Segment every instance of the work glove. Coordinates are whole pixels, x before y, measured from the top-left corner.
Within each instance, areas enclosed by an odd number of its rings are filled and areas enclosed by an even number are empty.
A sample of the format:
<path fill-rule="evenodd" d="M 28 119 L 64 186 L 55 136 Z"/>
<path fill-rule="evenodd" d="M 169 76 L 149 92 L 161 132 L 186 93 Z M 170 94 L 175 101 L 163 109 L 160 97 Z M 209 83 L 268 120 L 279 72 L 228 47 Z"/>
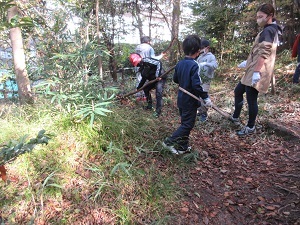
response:
<path fill-rule="evenodd" d="M 258 81 L 259 83 L 260 78 L 261 80 L 260 72 L 254 72 L 252 78 L 252 85 L 251 83 L 252 86 L 256 84 Z"/>
<path fill-rule="evenodd" d="M 247 60 L 244 61 L 238 65 L 238 68 L 245 68 L 247 63 Z"/>
<path fill-rule="evenodd" d="M 200 67 L 201 65 L 202 67 L 207 65 L 207 62 L 203 62 L 199 63 Z"/>
<path fill-rule="evenodd" d="M 207 99 L 203 99 L 204 103 L 204 105 L 207 109 L 208 108 L 213 106 L 213 104 L 210 98 L 205 98 Z"/>

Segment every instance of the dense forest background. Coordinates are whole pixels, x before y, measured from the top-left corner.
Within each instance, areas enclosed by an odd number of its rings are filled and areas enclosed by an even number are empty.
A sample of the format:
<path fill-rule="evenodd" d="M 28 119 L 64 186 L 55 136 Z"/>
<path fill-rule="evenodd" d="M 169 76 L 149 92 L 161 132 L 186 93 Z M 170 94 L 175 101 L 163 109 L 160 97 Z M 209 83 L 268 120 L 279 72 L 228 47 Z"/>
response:
<path fill-rule="evenodd" d="M 133 44 L 124 43 L 126 41 L 138 40 L 141 36 L 146 35 L 150 36 L 157 54 L 168 49 L 168 56 L 164 63 L 166 67 L 172 66 L 183 56 L 180 47 L 180 43 L 187 34 L 197 34 L 201 37 L 211 39 L 213 51 L 218 58 L 220 64 L 234 64 L 246 58 L 250 47 L 259 29 L 256 23 L 255 14 L 257 6 L 265 1 L 182 1 L 178 0 L 170 1 L 70 1 L 61 1 L 57 0 L 45 1 L 21 1 L 1 0 L 1 27 L 0 46 L 5 51 L 11 51 L 15 48 L 14 58 L 19 60 L 1 61 L 1 68 L 10 69 L 14 68 L 19 88 L 19 96 L 22 101 L 31 102 L 33 97 L 26 85 L 34 81 L 47 80 L 49 85 L 54 85 L 68 91 L 75 91 L 78 83 L 87 83 L 90 78 L 96 78 L 99 82 L 108 79 L 118 82 L 118 73 L 124 68 L 129 67 L 128 56 L 138 42 Z M 297 34 L 300 30 L 299 13 L 299 1 L 276 1 L 271 2 L 276 9 L 276 18 L 284 31 L 280 41 L 278 52 L 289 51 Z M 20 53 L 16 48 L 21 48 L 25 50 Z M 21 67 L 15 63 L 23 61 Z M 15 39 L 15 44 L 11 41 Z"/>

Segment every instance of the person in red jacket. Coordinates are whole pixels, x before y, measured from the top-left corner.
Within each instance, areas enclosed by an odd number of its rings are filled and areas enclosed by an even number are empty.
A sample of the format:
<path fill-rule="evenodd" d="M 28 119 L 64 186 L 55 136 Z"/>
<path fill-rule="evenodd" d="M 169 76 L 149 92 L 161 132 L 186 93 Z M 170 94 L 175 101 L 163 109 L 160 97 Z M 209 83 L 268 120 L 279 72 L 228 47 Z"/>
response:
<path fill-rule="evenodd" d="M 295 41 L 293 45 L 292 52 L 292 58 L 296 58 L 297 56 L 297 66 L 295 70 L 295 72 L 293 76 L 293 83 L 299 83 L 300 69 L 300 35 L 299 33 L 296 37 Z"/>

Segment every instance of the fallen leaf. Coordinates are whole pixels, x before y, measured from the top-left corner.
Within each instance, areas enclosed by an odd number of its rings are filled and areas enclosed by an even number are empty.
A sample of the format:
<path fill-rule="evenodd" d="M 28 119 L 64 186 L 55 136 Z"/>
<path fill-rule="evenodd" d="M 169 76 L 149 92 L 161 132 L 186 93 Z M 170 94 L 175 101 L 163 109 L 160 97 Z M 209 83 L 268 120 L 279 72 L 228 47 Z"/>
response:
<path fill-rule="evenodd" d="M 190 210 L 186 207 L 182 207 L 184 208 L 181 208 L 181 211 L 185 213 L 186 213 Z"/>
<path fill-rule="evenodd" d="M 275 210 L 277 208 L 273 206 L 266 206 L 265 208 L 269 210 Z"/>
<path fill-rule="evenodd" d="M 233 181 L 232 180 L 228 180 L 228 185 L 232 186 L 233 185 Z"/>
<path fill-rule="evenodd" d="M 246 178 L 246 183 L 248 183 L 252 181 L 254 179 L 250 178 Z"/>
<path fill-rule="evenodd" d="M 6 182 L 7 178 L 6 174 L 6 170 L 4 166 L 5 165 L 0 165 L 0 169 L 1 177 L 4 182 Z"/>
<path fill-rule="evenodd" d="M 231 200 L 227 200 L 228 203 L 232 205 L 236 204 Z"/>
<path fill-rule="evenodd" d="M 261 201 L 265 201 L 265 199 L 261 196 L 256 197 Z"/>
<path fill-rule="evenodd" d="M 230 193 L 229 192 L 225 192 L 224 195 L 226 197 L 230 196 Z"/>
<path fill-rule="evenodd" d="M 207 225 L 209 224 L 209 220 L 206 216 L 203 218 L 203 222 Z"/>
<path fill-rule="evenodd" d="M 216 216 L 218 213 L 215 211 L 214 211 L 210 213 L 210 217 L 212 217 L 212 218 Z"/>
<path fill-rule="evenodd" d="M 193 203 L 198 210 L 199 208 L 199 207 L 193 200 Z"/>
<path fill-rule="evenodd" d="M 222 170 L 221 168 L 220 172 L 223 173 L 225 173 L 229 170 Z"/>

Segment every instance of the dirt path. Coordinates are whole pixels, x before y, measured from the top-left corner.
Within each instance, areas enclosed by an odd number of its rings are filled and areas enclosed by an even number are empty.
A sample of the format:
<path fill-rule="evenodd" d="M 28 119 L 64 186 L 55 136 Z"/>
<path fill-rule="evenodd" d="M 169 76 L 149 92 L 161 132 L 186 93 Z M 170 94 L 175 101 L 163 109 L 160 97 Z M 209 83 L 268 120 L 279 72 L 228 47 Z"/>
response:
<path fill-rule="evenodd" d="M 213 110 L 209 110 L 209 121 L 194 128 L 190 139 L 193 149 L 199 152 L 201 157 L 197 164 L 184 174 L 177 174 L 178 183 L 185 191 L 185 195 L 181 202 L 180 211 L 180 216 L 176 217 L 176 224 L 219 225 L 300 225 L 300 113 L 299 90 L 298 86 L 289 85 L 289 75 L 284 75 L 280 79 L 286 86 L 277 86 L 275 95 L 268 94 L 259 96 L 259 113 L 257 121 L 262 127 L 253 135 L 241 138 L 235 134 L 235 129 L 232 125 Z M 214 102 L 222 109 L 229 112 L 233 107 L 233 92 L 217 91 L 211 95 Z M 227 87 L 228 91 L 234 89 L 231 79 L 236 72 L 223 72 L 224 80 L 228 86 L 232 84 L 232 88 Z M 174 116 L 171 111 L 176 112 L 175 108 L 169 109 L 165 109 L 166 119 Z M 243 110 L 242 119 L 247 120 L 247 103 Z M 176 107 L 176 99 L 173 99 L 172 107 Z"/>
<path fill-rule="evenodd" d="M 200 155 L 200 160 L 184 174 L 176 173 L 178 184 L 184 190 L 184 196 L 180 202 L 180 215 L 174 215 L 177 224 L 222 225 L 291 225 L 300 225 L 300 140 L 296 137 L 277 132 L 266 124 L 253 135 L 242 138 L 235 135 L 235 128 L 228 122 L 216 115 L 211 115 L 210 121 L 195 127 L 191 135 L 191 145 Z"/>

